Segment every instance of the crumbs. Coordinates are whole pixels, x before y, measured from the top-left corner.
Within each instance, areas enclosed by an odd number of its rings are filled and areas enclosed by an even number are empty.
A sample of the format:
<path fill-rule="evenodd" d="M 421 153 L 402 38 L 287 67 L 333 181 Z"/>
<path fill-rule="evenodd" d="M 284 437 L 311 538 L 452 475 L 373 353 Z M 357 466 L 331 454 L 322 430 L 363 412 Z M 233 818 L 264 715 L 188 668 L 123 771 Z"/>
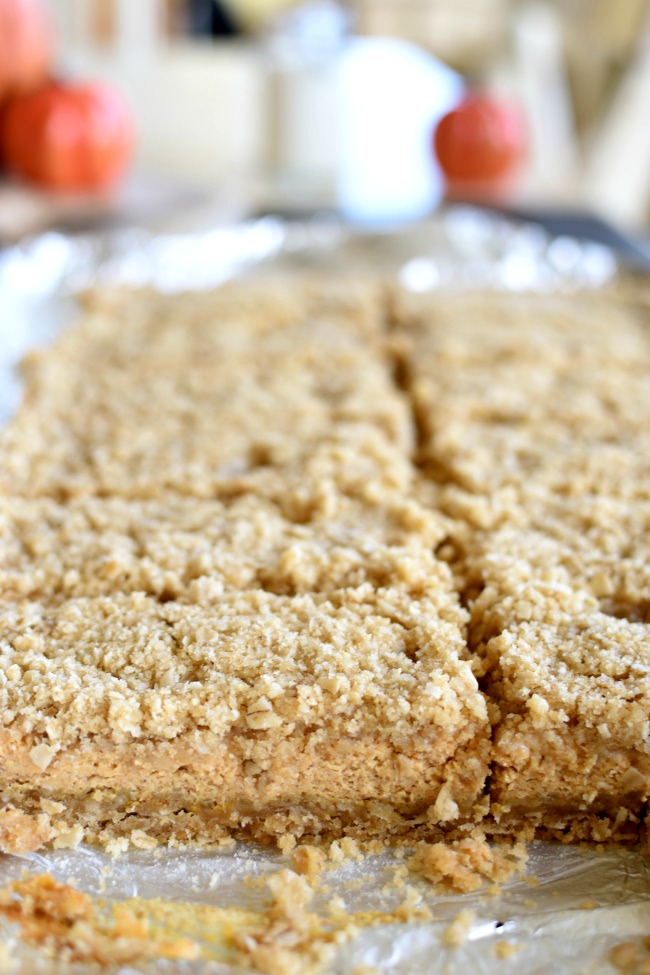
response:
<path fill-rule="evenodd" d="M 477 891 L 487 882 L 494 884 L 503 883 L 524 870 L 528 857 L 525 846 L 521 843 L 498 845 L 490 845 L 483 834 L 478 833 L 456 841 L 418 844 L 414 853 L 407 862 L 408 868 L 443 890 L 467 893 Z"/>
<path fill-rule="evenodd" d="M 408 888 L 404 900 L 393 913 L 370 912 L 350 913 L 341 897 L 331 897 L 324 914 L 311 909 L 315 890 L 308 878 L 286 868 L 263 878 L 262 884 L 270 894 L 267 906 L 257 911 L 139 898 L 110 903 L 95 898 L 46 874 L 25 877 L 0 889 L 0 915 L 18 927 L 21 946 L 39 950 L 39 956 L 66 963 L 93 963 L 103 968 L 157 959 L 178 960 L 216 960 L 258 970 L 268 975 L 307 975 L 321 971 L 339 946 L 354 937 L 362 927 L 417 920 L 429 920 L 431 916 L 419 893 Z"/>
<path fill-rule="evenodd" d="M 444 930 L 442 939 L 444 944 L 449 947 L 459 947 L 463 945 L 467 942 L 471 928 L 477 917 L 476 913 L 471 910 L 467 909 L 460 912 Z"/>
<path fill-rule="evenodd" d="M 499 941 L 494 944 L 493 953 L 496 958 L 500 960 L 506 960 L 512 957 L 521 951 L 523 946 L 517 943 L 505 941 Z"/>
<path fill-rule="evenodd" d="M 97 902 L 87 895 L 45 874 L 13 882 L 0 891 L 0 915 L 18 925 L 23 944 L 38 949 L 44 957 L 68 962 L 92 962 L 105 967 L 116 964 L 128 964 L 147 959 L 159 958 L 193 960 L 199 957 L 199 947 L 189 939 L 181 937 L 167 938 L 153 927 L 148 918 L 134 907 L 116 903 L 106 912 L 101 911 Z"/>
<path fill-rule="evenodd" d="M 320 849 L 310 845 L 303 845 L 296 848 L 293 853 L 291 858 L 293 867 L 298 874 L 306 876 L 311 881 L 319 878 L 325 867 L 325 853 Z"/>
<path fill-rule="evenodd" d="M 330 844 L 328 852 L 328 857 L 331 862 L 338 865 L 351 860 L 358 862 L 363 861 L 364 855 L 358 843 L 353 839 L 349 837 L 343 837 L 339 840 L 335 840 Z"/>
<path fill-rule="evenodd" d="M 48 958 L 66 962 L 92 962 L 104 968 L 120 964 L 134 964 L 151 959 L 218 960 L 273 975 L 307 975 L 321 971 L 339 948 L 365 928 L 398 923 L 424 923 L 436 920 L 431 908 L 424 900 L 423 890 L 401 880 L 402 897 L 395 909 L 352 911 L 340 895 L 332 894 L 324 906 L 314 907 L 315 894 L 326 892 L 320 882 L 323 872 L 334 865 L 326 849 L 304 844 L 291 852 L 292 869 L 283 869 L 262 877 L 244 879 L 245 886 L 266 890 L 268 903 L 256 911 L 140 898 L 111 902 L 90 896 L 68 883 L 61 883 L 48 874 L 32 876 L 28 874 L 0 889 L 0 916 L 18 926 L 20 942 Z M 450 948 L 464 943 L 476 915 L 465 909 L 445 928 L 441 941 Z M 344 845 L 355 862 L 362 854 L 356 844 Z M 456 847 L 457 856 L 468 855 L 468 845 Z M 210 879 L 209 890 L 216 888 L 215 873 Z"/>
<path fill-rule="evenodd" d="M 622 942 L 613 947 L 609 953 L 608 959 L 615 969 L 628 975 L 650 975 L 650 935 L 639 939 Z"/>

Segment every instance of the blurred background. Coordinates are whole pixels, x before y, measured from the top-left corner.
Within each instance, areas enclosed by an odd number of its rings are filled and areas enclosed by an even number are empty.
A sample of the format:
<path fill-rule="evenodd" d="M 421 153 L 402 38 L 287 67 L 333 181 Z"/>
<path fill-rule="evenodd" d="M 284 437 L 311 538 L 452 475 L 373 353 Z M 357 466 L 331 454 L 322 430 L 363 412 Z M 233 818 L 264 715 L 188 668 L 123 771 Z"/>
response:
<path fill-rule="evenodd" d="M 204 225 L 266 211 L 303 215 L 331 209 L 357 225 L 388 227 L 428 215 L 447 197 L 591 211 L 643 235 L 650 225 L 650 0 L 304 0 L 0 0 L 0 128 L 4 170 L 0 185 L 0 238 L 11 239 L 45 226 L 127 221 L 162 227 Z M 38 26 L 44 9 L 48 27 Z"/>

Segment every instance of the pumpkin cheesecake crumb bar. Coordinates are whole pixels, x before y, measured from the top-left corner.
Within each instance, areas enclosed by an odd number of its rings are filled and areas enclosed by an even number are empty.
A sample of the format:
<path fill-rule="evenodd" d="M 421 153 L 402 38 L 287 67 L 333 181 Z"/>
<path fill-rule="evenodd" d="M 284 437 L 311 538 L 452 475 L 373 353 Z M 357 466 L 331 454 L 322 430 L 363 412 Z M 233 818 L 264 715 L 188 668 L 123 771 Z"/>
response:
<path fill-rule="evenodd" d="M 56 829 L 80 827 L 88 838 L 104 841 L 137 829 L 165 842 L 215 842 L 226 830 L 261 840 L 277 839 L 287 831 L 306 836 L 398 837 L 415 830 L 430 837 L 477 814 L 487 770 L 490 732 L 486 704 L 465 654 L 464 613 L 453 596 L 435 592 L 421 596 L 366 584 L 325 594 L 278 595 L 264 591 L 218 592 L 199 605 L 160 601 L 140 593 L 54 602 L 21 601 L 0 608 L 2 793 L 6 806 L 0 817 L 0 843 L 5 851 L 17 851 L 56 837 Z M 22 830 L 16 828 L 16 811 L 25 817 Z"/>
<path fill-rule="evenodd" d="M 90 296 L 85 319 L 27 365 L 26 401 L 0 440 L 0 848 L 11 852 L 89 839 L 114 845 L 133 835 L 152 843 L 212 843 L 231 833 L 259 840 L 303 839 L 427 840 L 468 830 L 480 819 L 494 833 L 532 832 L 564 839 L 636 841 L 650 796 L 648 620 L 650 342 L 644 307 L 605 296 L 393 295 L 388 308 L 380 286 L 292 280 L 179 297 L 109 291 Z"/>
<path fill-rule="evenodd" d="M 492 752 L 491 813 L 498 829 L 509 833 L 517 823 L 528 823 L 543 835 L 564 839 L 637 842 L 644 810 L 650 796 L 650 754 L 648 747 L 650 704 L 650 657 L 648 639 L 650 581 L 647 556 L 624 557 L 605 572 L 600 564 L 583 556 L 581 569 L 576 568 L 578 550 L 539 533 L 505 529 L 486 540 L 468 560 L 475 572 L 474 583 L 479 592 L 471 605 L 470 637 L 474 650 L 484 661 L 486 693 L 500 708 Z"/>
<path fill-rule="evenodd" d="M 17 417 L 0 436 L 0 491 L 64 498 L 91 493 L 147 497 L 169 491 L 207 497 L 232 489 L 233 478 L 260 475 L 300 464 L 323 443 L 343 434 L 349 443 L 373 436 L 407 454 L 411 441 L 411 424 L 406 403 L 392 382 L 383 348 L 378 290 L 362 289 L 337 301 L 328 289 L 294 283 L 278 314 L 271 284 L 254 298 L 245 285 L 230 289 L 227 296 L 168 298 L 166 302 L 140 295 L 90 312 L 44 353 L 34 353 L 26 367 L 26 399 Z"/>
<path fill-rule="evenodd" d="M 572 296 L 455 295 L 428 297 L 398 296 L 395 312 L 407 382 L 419 423 L 421 463 L 430 480 L 429 503 L 445 510 L 454 523 L 445 549 L 470 612 L 469 647 L 481 663 L 482 686 L 495 708 L 494 742 L 491 754 L 490 807 L 495 830 L 509 833 L 526 824 L 542 835 L 566 839 L 637 841 L 650 791 L 650 645 L 647 631 L 650 620 L 650 496 L 649 491 L 650 341 L 647 314 L 603 294 Z"/>
<path fill-rule="evenodd" d="M 499 293 L 420 295 L 397 294 L 393 311 L 403 371 L 419 429 L 419 461 L 438 489 L 436 500 L 447 512 L 473 528 L 487 528 L 516 519 L 521 523 L 557 496 L 579 498 L 591 495 L 629 499 L 650 498 L 650 438 L 647 420 L 650 410 L 650 385 L 647 380 L 650 357 L 650 320 L 640 311 L 626 307 L 605 294 L 580 293 L 576 295 L 519 295 Z"/>
<path fill-rule="evenodd" d="M 409 411 L 385 361 L 377 290 L 340 297 L 309 283 L 286 296 L 242 286 L 209 296 L 166 301 L 156 296 L 99 295 L 85 320 L 28 368 L 26 403 L 1 440 L 5 494 L 0 500 L 0 773 L 5 806 L 0 818 L 0 848 L 17 851 L 85 838 L 106 842 L 144 832 L 153 841 L 214 843 L 227 832 L 269 841 L 283 836 L 389 838 L 420 831 L 425 838 L 481 815 L 490 741 L 489 711 L 467 658 L 466 623 L 448 567 L 432 553 L 449 526 L 414 500 Z"/>

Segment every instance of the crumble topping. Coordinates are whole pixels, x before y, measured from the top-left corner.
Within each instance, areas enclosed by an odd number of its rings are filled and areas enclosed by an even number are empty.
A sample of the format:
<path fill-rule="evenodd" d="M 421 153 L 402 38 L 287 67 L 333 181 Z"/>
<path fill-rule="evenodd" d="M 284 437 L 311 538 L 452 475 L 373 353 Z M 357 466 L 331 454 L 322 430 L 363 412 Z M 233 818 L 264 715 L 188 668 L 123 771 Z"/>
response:
<path fill-rule="evenodd" d="M 59 746 L 89 735 L 103 735 L 117 742 L 144 736 L 172 738 L 191 727 L 205 728 L 221 735 L 235 727 L 257 731 L 284 727 L 289 734 L 297 722 L 318 724 L 333 720 L 352 735 L 368 727 L 381 727 L 391 737 L 424 723 L 443 729 L 462 727 L 468 720 L 484 721 L 487 713 L 469 664 L 461 659 L 465 648 L 459 623 L 462 611 L 449 600 L 447 621 L 438 611 L 435 598 L 414 599 L 400 590 L 374 589 L 368 584 L 323 595 L 280 596 L 259 590 L 229 593 L 216 583 L 204 586 L 204 605 L 160 602 L 141 593 L 69 600 L 58 605 L 26 600 L 0 608 L 0 713 L 4 725 L 45 736 Z"/>
<path fill-rule="evenodd" d="M 105 312 L 92 312 L 45 354 L 35 353 L 27 367 L 28 396 L 17 418 L 1 436 L 4 452 L 1 477 L 7 490 L 32 495 L 69 496 L 88 493 L 149 496 L 172 490 L 196 496 L 209 496 L 228 487 L 233 475 L 291 466 L 331 440 L 334 430 L 346 431 L 346 442 L 380 433 L 385 443 L 408 449 L 412 435 L 408 412 L 385 367 L 379 332 L 378 289 L 365 289 L 338 304 L 330 288 L 292 283 L 278 315 L 272 289 L 266 302 L 267 286 L 247 296 L 247 286 L 230 289 L 230 295 L 168 297 L 161 313 L 160 301 L 137 295 Z M 122 311 L 128 323 L 116 337 L 115 322 Z"/>
<path fill-rule="evenodd" d="M 51 499 L 0 498 L 0 602 L 21 599 L 94 597 L 140 591 L 166 600 L 200 601 L 202 587 L 232 591 L 260 588 L 278 594 L 325 592 L 370 582 L 376 587 L 402 586 L 416 595 L 436 587 L 452 589 L 448 568 L 429 552 L 444 535 L 445 520 L 393 492 L 384 491 L 381 505 L 334 494 L 323 510 L 315 504 L 309 520 L 292 521 L 284 515 L 279 504 L 247 494 L 222 501 L 174 497 L 151 501 L 89 497 L 71 500 L 66 506 Z"/>

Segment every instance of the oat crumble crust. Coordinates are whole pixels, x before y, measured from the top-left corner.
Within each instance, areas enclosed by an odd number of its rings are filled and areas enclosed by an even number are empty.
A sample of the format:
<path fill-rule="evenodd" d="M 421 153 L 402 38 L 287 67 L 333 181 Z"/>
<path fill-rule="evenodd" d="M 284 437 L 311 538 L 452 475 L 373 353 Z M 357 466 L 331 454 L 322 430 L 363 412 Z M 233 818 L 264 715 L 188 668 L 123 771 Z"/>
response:
<path fill-rule="evenodd" d="M 650 654 L 649 650 L 650 406 L 648 310 L 625 296 L 406 295 L 364 282 L 353 286 L 296 278 L 179 297 L 116 291 L 93 293 L 81 323 L 27 362 L 25 404 L 0 438 L 0 746 L 4 809 L 0 815 L 0 850 L 19 851 L 87 839 L 112 844 L 136 834 L 156 842 L 209 844 L 230 833 L 261 839 L 434 841 L 483 825 L 497 835 L 531 831 L 571 839 L 638 841 L 650 791 Z"/>

